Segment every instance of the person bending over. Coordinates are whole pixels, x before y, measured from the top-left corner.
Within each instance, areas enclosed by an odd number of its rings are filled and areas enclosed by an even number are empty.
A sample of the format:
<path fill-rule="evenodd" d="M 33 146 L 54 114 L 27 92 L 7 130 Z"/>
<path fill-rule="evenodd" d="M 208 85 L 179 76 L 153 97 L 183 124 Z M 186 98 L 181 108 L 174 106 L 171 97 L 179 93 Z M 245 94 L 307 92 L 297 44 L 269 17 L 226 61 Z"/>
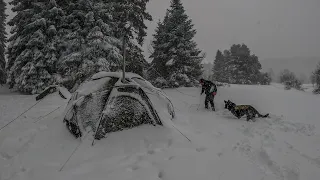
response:
<path fill-rule="evenodd" d="M 202 85 L 201 96 L 204 92 L 206 94 L 205 101 L 205 108 L 208 109 L 208 105 L 210 101 L 210 103 L 211 107 L 213 111 L 215 111 L 214 100 L 214 98 L 217 92 L 217 86 L 212 82 L 207 80 L 201 79 L 200 80 L 200 84 Z"/>

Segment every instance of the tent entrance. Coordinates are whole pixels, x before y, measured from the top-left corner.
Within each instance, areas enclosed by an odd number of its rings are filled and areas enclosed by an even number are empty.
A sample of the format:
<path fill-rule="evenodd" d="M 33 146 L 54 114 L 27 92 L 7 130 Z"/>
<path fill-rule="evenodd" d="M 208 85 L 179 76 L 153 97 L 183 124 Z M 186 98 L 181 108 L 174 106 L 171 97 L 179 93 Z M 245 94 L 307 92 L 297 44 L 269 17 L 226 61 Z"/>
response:
<path fill-rule="evenodd" d="M 157 124 L 162 125 L 161 121 L 158 115 L 150 101 L 147 96 L 142 89 L 136 86 L 119 86 L 115 87 L 113 91 L 109 97 L 106 105 L 99 122 L 95 136 L 95 139 L 100 139 L 106 136 L 107 133 L 119 131 L 132 128 L 144 124 L 151 124 L 155 125 Z"/>

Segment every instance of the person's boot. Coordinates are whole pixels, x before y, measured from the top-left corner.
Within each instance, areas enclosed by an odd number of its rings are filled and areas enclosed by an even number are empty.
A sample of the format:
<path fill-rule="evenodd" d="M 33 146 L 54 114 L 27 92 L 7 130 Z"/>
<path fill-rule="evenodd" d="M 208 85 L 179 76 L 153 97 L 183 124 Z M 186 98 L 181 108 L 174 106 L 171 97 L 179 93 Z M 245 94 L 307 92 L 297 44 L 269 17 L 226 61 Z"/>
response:
<path fill-rule="evenodd" d="M 215 111 L 215 107 L 212 107 L 212 110 Z"/>

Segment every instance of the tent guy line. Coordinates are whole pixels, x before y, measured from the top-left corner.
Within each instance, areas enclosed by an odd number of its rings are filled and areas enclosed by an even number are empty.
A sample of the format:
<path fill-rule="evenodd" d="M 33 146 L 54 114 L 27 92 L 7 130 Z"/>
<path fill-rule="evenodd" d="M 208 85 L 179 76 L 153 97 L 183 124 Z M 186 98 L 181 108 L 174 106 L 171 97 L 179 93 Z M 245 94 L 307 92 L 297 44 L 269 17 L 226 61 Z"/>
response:
<path fill-rule="evenodd" d="M 30 110 L 39 103 L 41 102 L 41 100 L 37 102 L 25 111 L 19 115 L 19 116 L 12 120 L 2 127 L 0 129 L 0 134 L 2 130 L 10 124 L 12 123 L 24 114 Z"/>
<path fill-rule="evenodd" d="M 36 123 L 48 116 L 52 113 L 54 112 L 63 106 L 64 105 L 62 105 L 58 107 L 44 116 L 40 117 L 35 121 L 33 122 Z"/>
<path fill-rule="evenodd" d="M 59 172 L 61 172 L 62 171 L 64 167 L 71 158 L 75 153 L 81 145 L 83 141 L 80 141 L 78 145 L 72 153 L 67 160 L 60 169 Z M 84 139 L 86 139 L 87 135 L 92 131 L 90 131 L 85 135 Z"/>

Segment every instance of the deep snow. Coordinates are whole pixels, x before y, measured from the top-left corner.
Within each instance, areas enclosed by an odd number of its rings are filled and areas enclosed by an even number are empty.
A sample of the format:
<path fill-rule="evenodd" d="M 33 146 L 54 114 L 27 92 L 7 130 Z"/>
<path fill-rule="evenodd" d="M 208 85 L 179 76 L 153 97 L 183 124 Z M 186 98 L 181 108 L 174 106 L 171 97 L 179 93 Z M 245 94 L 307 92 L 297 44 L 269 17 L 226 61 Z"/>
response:
<path fill-rule="evenodd" d="M 232 85 L 228 87 L 219 87 L 217 96 L 215 100 L 217 112 L 203 111 L 203 95 L 200 100 L 200 88 L 188 88 L 170 89 L 164 90 L 175 106 L 177 117 L 173 122 L 171 128 L 166 127 L 145 125 L 140 127 L 110 134 L 107 138 L 97 141 L 92 148 L 91 143 L 93 139 L 90 135 L 86 136 L 82 142 L 71 135 L 65 127 L 60 116 L 68 102 L 55 93 L 45 98 L 33 108 L 9 125 L 0 131 L 0 179 L 28 179 L 32 180 L 55 179 L 75 179 L 79 180 L 96 179 L 124 180 L 128 179 L 145 180 L 234 180 L 271 180 L 275 179 L 292 180 L 315 180 L 320 179 L 320 112 L 318 108 L 320 104 L 320 97 L 307 92 L 303 92 L 295 90 L 285 91 L 281 86 L 274 84 L 269 86 L 258 86 Z M 9 92 L 0 86 L 0 128 L 36 103 L 35 96 L 28 96 Z M 238 120 L 223 108 L 223 101 L 229 99 L 239 104 L 250 104 L 257 108 L 262 114 L 271 113 L 271 118 L 265 119 L 259 119 L 255 122 L 246 122 L 245 118 Z M 77 149 L 66 164 L 65 163 L 75 149 Z M 59 171 L 64 164 L 63 171 Z"/>

